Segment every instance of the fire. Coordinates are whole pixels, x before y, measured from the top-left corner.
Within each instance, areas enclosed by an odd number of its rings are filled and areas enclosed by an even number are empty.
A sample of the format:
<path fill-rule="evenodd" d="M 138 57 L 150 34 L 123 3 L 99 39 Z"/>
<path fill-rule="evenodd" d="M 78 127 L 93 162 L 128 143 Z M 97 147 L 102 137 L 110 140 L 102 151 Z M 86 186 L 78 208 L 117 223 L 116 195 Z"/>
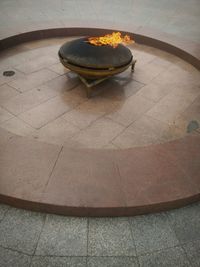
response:
<path fill-rule="evenodd" d="M 120 32 L 113 32 L 112 34 L 108 34 L 104 36 L 98 37 L 90 37 L 88 38 L 88 42 L 93 45 L 98 46 L 109 45 L 115 48 L 121 43 L 125 44 L 129 44 L 134 42 L 135 41 L 131 40 L 130 36 L 126 35 L 125 34 L 124 38 Z"/>

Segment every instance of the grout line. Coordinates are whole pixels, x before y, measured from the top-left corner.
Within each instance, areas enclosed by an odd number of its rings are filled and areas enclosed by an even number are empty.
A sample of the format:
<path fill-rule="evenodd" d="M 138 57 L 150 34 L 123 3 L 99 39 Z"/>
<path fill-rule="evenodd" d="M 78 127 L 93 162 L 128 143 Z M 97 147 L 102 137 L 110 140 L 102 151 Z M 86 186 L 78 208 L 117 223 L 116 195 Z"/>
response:
<path fill-rule="evenodd" d="M 28 256 L 32 256 L 32 254 L 26 253 L 19 250 L 8 247 L 4 247 L 3 245 L 0 245 L 1 248 L 12 251 L 12 252 L 16 252 L 20 254 Z"/>
<path fill-rule="evenodd" d="M 62 146 L 59 152 L 55 162 L 52 169 L 50 174 L 49 177 L 49 178 L 46 183 L 42 192 L 43 194 L 45 190 L 48 185 L 52 175 L 57 163 L 61 153 L 63 149 L 63 146 Z"/>

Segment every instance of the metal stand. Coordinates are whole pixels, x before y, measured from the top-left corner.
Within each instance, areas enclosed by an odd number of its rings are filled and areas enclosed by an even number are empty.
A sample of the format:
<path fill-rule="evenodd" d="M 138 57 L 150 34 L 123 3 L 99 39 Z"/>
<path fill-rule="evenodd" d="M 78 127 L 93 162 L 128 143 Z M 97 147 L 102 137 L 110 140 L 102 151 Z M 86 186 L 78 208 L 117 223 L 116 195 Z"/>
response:
<path fill-rule="evenodd" d="M 84 77 L 80 75 L 78 75 L 81 81 L 86 85 L 86 89 L 87 97 L 90 98 L 91 98 L 92 94 L 92 87 L 106 80 L 112 76 L 106 76 L 105 78 L 97 79 L 87 79 Z M 135 68 L 136 60 L 133 60 L 131 64 L 131 72 L 134 72 Z"/>

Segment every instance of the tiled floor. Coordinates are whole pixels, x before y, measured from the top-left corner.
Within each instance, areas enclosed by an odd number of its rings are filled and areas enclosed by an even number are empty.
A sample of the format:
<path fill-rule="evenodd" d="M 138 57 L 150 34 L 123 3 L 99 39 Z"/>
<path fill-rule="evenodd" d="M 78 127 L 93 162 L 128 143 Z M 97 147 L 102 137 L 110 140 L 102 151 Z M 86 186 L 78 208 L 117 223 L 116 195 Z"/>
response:
<path fill-rule="evenodd" d="M 126 148 L 164 142 L 178 138 L 188 134 L 188 126 L 191 130 L 198 131 L 200 123 L 198 100 L 200 96 L 199 84 L 200 76 L 196 69 L 180 59 L 165 52 L 146 46 L 136 44 L 129 46 L 137 62 L 134 75 L 129 70 L 106 81 L 95 88 L 92 99 L 87 99 L 84 86 L 79 80 L 77 76 L 63 67 L 59 61 L 57 54 L 60 45 L 71 38 L 54 38 L 52 39 L 30 42 L 9 50 L 6 55 L 2 54 L 1 70 L 13 69 L 17 72 L 16 76 L 8 79 L 1 74 L 0 79 L 3 83 L 0 87 L 0 126 L 5 129 L 16 134 L 47 142 L 79 148 Z M 193 130 L 190 126 L 191 122 L 197 126 Z"/>
<path fill-rule="evenodd" d="M 183 208 L 164 213 L 132 217 L 116 218 L 77 218 L 43 214 L 16 209 L 4 205 L 0 205 L 0 262 L 2 267 L 7 267 L 16 266 L 45 267 L 49 266 L 56 267 L 66 266 L 95 267 L 155 267 L 200 267 L 200 203 Z"/>

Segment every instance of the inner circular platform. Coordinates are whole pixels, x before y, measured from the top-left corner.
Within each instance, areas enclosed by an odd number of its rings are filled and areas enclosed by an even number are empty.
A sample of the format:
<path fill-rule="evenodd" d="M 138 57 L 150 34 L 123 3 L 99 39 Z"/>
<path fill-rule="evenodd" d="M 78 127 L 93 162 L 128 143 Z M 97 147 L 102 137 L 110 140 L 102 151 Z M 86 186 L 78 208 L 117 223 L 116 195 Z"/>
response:
<path fill-rule="evenodd" d="M 118 149 L 135 147 L 165 142 L 183 137 L 194 130 L 198 129 L 200 124 L 199 106 L 200 98 L 200 76 L 198 71 L 188 63 L 173 55 L 155 48 L 140 44 L 129 45 L 133 56 L 137 61 L 134 74 L 129 69 L 122 73 L 114 76 L 93 88 L 93 95 L 91 99 L 87 99 L 85 87 L 76 74 L 63 67 L 58 58 L 58 50 L 62 44 L 79 37 L 67 38 L 54 38 L 29 42 L 22 44 L 3 52 L 0 56 L 1 60 L 0 69 L 4 71 L 10 70 L 15 71 L 15 75 L 11 77 L 5 77 L 1 71 L 0 84 L 0 99 L 1 113 L 0 126 L 4 129 L 21 136 L 25 136 L 49 143 L 68 146 L 73 148 Z"/>
<path fill-rule="evenodd" d="M 161 211 L 177 207 L 199 200 L 200 194 L 200 140 L 199 119 L 200 79 L 198 70 L 187 62 L 199 68 L 199 59 L 195 56 L 196 50 L 192 45 L 182 48 L 171 44 L 167 36 L 161 36 L 159 40 L 136 34 L 136 44 L 129 46 L 137 62 L 134 74 L 129 70 L 106 81 L 95 88 L 91 100 L 86 97 L 85 87 L 76 75 L 63 67 L 59 62 L 57 52 L 63 43 L 76 37 L 69 36 L 84 36 L 96 32 L 96 29 L 60 29 L 51 29 L 14 36 L 0 42 L 0 48 L 16 43 L 15 47 L 2 51 L 0 66 L 1 73 L 0 80 L 0 167 L 1 171 L 0 184 L 0 201 L 18 207 L 60 214 L 83 216 L 116 216 L 133 215 Z M 3 76 L 4 71 L 15 71 L 14 76 Z M 43 36 L 56 38 L 32 41 Z M 67 32 L 68 38 L 57 37 L 61 31 L 61 37 Z"/>

